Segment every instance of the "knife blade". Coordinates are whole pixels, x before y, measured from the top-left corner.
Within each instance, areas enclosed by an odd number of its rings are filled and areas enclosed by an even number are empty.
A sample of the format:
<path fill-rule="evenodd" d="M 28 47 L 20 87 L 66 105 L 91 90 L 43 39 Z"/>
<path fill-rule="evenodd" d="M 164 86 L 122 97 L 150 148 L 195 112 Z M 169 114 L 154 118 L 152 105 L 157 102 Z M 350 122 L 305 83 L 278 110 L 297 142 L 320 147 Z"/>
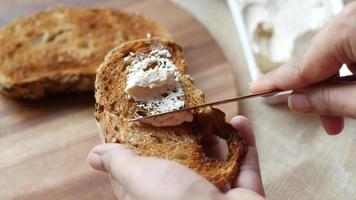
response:
<path fill-rule="evenodd" d="M 275 90 L 273 91 L 258 93 L 250 94 L 242 96 L 235 97 L 222 100 L 220 100 L 208 103 L 202 104 L 195 106 L 189 107 L 171 111 L 165 112 L 147 116 L 137 118 L 128 120 L 129 122 L 133 122 L 142 120 L 150 118 L 158 117 L 164 115 L 179 112 L 183 112 L 196 109 L 202 107 L 211 106 L 229 103 L 243 100 L 256 97 L 260 97 L 260 96 L 264 97 L 271 96 L 282 93 L 287 93 L 291 92 L 291 90 L 287 91 L 279 90 Z"/>

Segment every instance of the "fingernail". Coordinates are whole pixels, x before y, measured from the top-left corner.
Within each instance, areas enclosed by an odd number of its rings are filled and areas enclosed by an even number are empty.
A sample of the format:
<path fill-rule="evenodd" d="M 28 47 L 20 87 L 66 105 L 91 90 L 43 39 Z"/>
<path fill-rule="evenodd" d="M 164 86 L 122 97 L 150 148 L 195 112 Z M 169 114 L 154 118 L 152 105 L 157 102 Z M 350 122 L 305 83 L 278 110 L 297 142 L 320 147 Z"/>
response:
<path fill-rule="evenodd" d="M 264 74 L 260 74 L 257 78 L 256 80 L 251 81 L 248 85 L 249 89 L 251 92 L 255 92 L 256 88 L 256 84 L 258 88 L 258 86 L 257 82 L 263 78 L 264 76 Z"/>
<path fill-rule="evenodd" d="M 296 94 L 291 94 L 289 98 L 288 99 L 288 105 L 293 111 L 300 112 L 310 112 L 311 110 L 311 108 L 307 98 L 305 94 L 299 93 L 294 93 Z"/>
<path fill-rule="evenodd" d="M 92 152 L 97 154 L 100 155 L 101 155 L 106 152 L 116 147 L 114 146 L 116 145 L 106 143 L 105 144 L 101 144 L 96 146 L 92 151 Z"/>
<path fill-rule="evenodd" d="M 256 80 L 257 81 L 261 79 L 263 79 L 261 78 L 265 75 L 263 74 L 259 74 Z"/>
<path fill-rule="evenodd" d="M 259 74 L 256 80 L 252 80 L 249 84 L 249 86 L 253 85 L 253 84 L 262 79 L 263 75 L 264 74 L 260 74 L 260 76 Z"/>
<path fill-rule="evenodd" d="M 255 92 L 256 85 L 255 80 L 254 82 L 250 82 L 248 85 L 248 88 L 250 92 Z"/>
<path fill-rule="evenodd" d="M 101 156 L 93 152 L 91 152 L 88 156 L 87 161 L 89 165 L 93 168 L 97 170 L 104 171 L 106 171 L 102 163 Z"/>

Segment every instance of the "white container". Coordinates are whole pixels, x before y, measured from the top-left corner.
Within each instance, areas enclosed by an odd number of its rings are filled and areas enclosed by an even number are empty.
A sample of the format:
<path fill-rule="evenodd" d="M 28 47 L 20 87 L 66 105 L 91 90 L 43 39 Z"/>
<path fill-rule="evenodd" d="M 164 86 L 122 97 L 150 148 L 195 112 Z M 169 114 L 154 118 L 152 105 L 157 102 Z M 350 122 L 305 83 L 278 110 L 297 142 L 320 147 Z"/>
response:
<path fill-rule="evenodd" d="M 250 42 L 249 36 L 247 32 L 242 13 L 241 12 L 242 9 L 237 0 L 227 0 L 227 2 L 235 24 L 236 30 L 238 34 L 243 51 L 245 60 L 247 65 L 250 77 L 252 81 L 257 80 L 262 74 L 261 70 L 257 65 L 252 48 Z M 334 3 L 333 4 L 334 12 L 337 13 L 341 12 L 344 6 L 344 2 L 341 0 L 334 0 L 330 2 Z M 282 101 L 287 98 L 285 94 L 283 97 L 279 96 L 276 101 L 276 96 L 272 97 L 266 98 L 266 102 L 274 104 L 274 103 L 278 103 Z M 351 73 L 345 65 L 340 69 L 340 76 L 350 75 Z"/>

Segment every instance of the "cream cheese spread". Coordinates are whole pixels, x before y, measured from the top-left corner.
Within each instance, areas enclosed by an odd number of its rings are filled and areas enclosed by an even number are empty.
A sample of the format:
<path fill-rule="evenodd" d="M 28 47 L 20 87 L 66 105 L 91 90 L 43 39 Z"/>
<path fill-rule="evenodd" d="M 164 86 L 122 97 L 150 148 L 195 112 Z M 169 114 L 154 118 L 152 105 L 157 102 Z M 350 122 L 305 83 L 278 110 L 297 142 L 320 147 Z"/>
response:
<path fill-rule="evenodd" d="M 253 50 L 258 64 L 265 71 L 267 71 L 289 61 L 291 58 L 302 55 L 306 50 L 313 36 L 318 31 L 336 15 L 337 11 L 333 7 L 332 0 L 310 0 L 306 1 L 294 0 L 238 0 L 241 6 L 243 17 L 252 45 Z"/>
<path fill-rule="evenodd" d="M 157 127 L 168 126 L 175 126 L 180 124 L 184 122 L 191 122 L 193 121 L 193 117 L 192 113 L 185 111 L 180 111 L 182 112 L 171 113 L 173 114 L 168 114 L 151 118 L 143 119 L 142 121 L 145 123 L 150 124 Z"/>
<path fill-rule="evenodd" d="M 184 94 L 180 82 L 179 83 L 180 74 L 178 69 L 171 59 L 171 53 L 166 49 L 152 49 L 149 53 L 145 54 L 140 53 L 136 54 L 132 53 L 123 59 L 126 61 L 132 61 L 127 68 L 127 78 L 125 91 L 129 97 L 134 99 L 138 107 L 142 109 L 145 114 L 152 115 L 179 109 L 184 107 L 185 104 L 184 99 Z M 181 112 L 177 113 L 173 113 L 166 116 L 165 115 L 144 121 L 146 123 L 156 126 L 173 126 L 178 125 L 186 121 L 190 122 L 194 119 L 192 113 L 188 112 Z"/>

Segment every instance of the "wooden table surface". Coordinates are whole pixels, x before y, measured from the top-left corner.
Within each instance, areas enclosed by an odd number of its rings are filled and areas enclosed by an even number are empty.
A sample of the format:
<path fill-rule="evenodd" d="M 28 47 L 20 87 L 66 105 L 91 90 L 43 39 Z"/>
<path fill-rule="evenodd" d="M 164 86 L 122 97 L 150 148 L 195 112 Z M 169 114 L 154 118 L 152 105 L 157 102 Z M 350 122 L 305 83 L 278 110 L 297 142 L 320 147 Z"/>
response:
<path fill-rule="evenodd" d="M 346 119 L 345 129 L 340 136 L 330 136 L 326 135 L 320 125 L 317 116 L 291 113 L 285 106 L 271 107 L 258 100 L 242 101 L 239 105 L 240 113 L 247 116 L 253 122 L 259 153 L 263 181 L 268 199 L 279 200 L 295 199 L 312 200 L 345 200 L 356 199 L 356 120 Z M 247 93 L 248 84 L 250 81 L 240 45 L 226 2 L 221 0 L 197 0 L 193 2 L 189 0 L 176 0 L 179 4 L 191 12 L 201 22 L 205 25 L 223 48 L 226 55 L 234 68 L 238 89 L 241 94 Z"/>
<path fill-rule="evenodd" d="M 93 113 L 94 102 L 93 94 L 58 95 L 37 102 L 10 99 L 0 95 L 0 199 L 24 199 L 33 200 L 42 199 L 79 200 L 115 199 L 108 178 L 105 174 L 90 169 L 86 163 L 86 157 L 91 148 L 99 143 Z M 225 97 L 231 97 L 236 95 L 236 88 L 230 66 L 218 45 L 201 24 L 185 11 L 173 3 L 165 0 L 109 0 L 105 1 L 83 0 L 65 0 L 61 1 L 51 0 L 0 0 L 0 26 L 14 19 L 31 13 L 35 11 L 58 5 L 71 5 L 84 7 L 91 6 L 105 6 L 139 12 L 157 21 L 169 30 L 173 36 L 184 48 L 186 59 L 189 64 L 188 70 L 199 87 L 205 92 L 207 100 L 210 101 Z M 230 117 L 238 112 L 236 104 L 230 104 L 222 107 Z"/>

